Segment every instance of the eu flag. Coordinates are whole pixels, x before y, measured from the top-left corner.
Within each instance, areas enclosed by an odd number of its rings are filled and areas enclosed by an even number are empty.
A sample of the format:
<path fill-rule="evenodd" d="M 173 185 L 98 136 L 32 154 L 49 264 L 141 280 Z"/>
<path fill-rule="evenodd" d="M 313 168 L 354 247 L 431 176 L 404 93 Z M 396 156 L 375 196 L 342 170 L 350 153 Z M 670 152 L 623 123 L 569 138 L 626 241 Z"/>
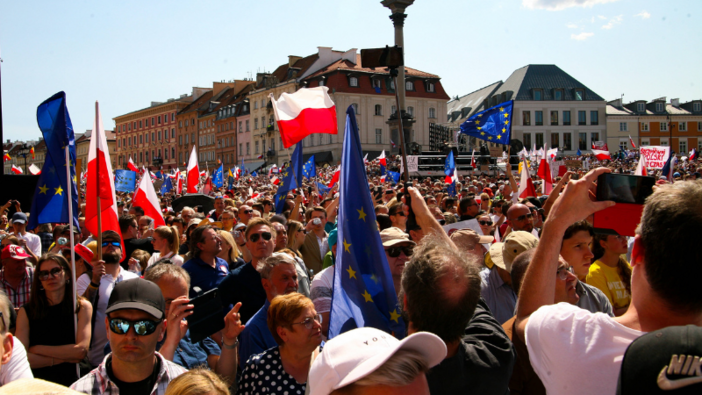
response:
<path fill-rule="evenodd" d="M 66 105 L 65 92 L 59 92 L 39 105 L 37 112 L 37 121 L 43 135 L 47 149 L 44 164 L 36 187 L 27 229 L 34 229 L 37 225 L 47 223 L 66 223 L 72 221 L 78 230 L 78 194 L 76 184 L 75 162 L 76 156 L 74 133 Z M 69 187 L 72 192 L 72 208 L 73 218 L 69 219 L 68 195 L 67 193 Z M 65 146 L 69 146 L 69 163 L 66 163 Z M 66 165 L 70 170 L 70 179 L 66 173 Z"/>
<path fill-rule="evenodd" d="M 284 210 L 284 203 L 288 192 L 302 186 L 302 142 L 299 142 L 296 147 L 291 157 L 290 165 L 281 169 L 282 179 L 280 183 L 274 199 L 275 201 L 276 213 L 282 213 Z"/>
<path fill-rule="evenodd" d="M 316 184 L 318 189 L 320 193 L 325 194 L 327 193 L 332 189 L 321 183 L 317 182 Z"/>
<path fill-rule="evenodd" d="M 220 188 L 224 185 L 223 178 L 223 166 L 221 163 L 220 167 L 215 170 L 213 174 L 213 184 L 215 187 Z"/>
<path fill-rule="evenodd" d="M 256 171 L 253 171 L 251 174 L 252 177 L 257 177 L 258 175 Z"/>
<path fill-rule="evenodd" d="M 164 195 L 167 193 L 172 191 L 173 189 L 172 181 L 170 176 L 166 176 L 164 181 L 162 184 L 160 191 L 161 194 Z"/>
<path fill-rule="evenodd" d="M 367 181 L 359 134 L 353 107 L 347 108 L 346 129 L 342 153 L 340 177 L 340 196 L 338 218 L 338 238 L 331 311 L 330 315 L 329 338 L 358 327 L 374 327 L 392 334 L 399 339 L 405 337 L 405 326 L 400 316 L 397 299 L 390 271 L 377 227 L 373 203 Z"/>
<path fill-rule="evenodd" d="M 400 181 L 401 175 L 399 172 L 396 172 L 390 171 L 388 169 L 387 174 L 393 182 L 395 184 L 396 184 Z"/>
<path fill-rule="evenodd" d="M 464 134 L 494 143 L 505 144 L 509 144 L 510 140 L 513 108 L 513 101 L 508 101 L 473 115 L 460 126 L 460 133 Z"/>
<path fill-rule="evenodd" d="M 228 190 L 233 190 L 235 179 L 230 167 L 228 174 L 228 179 L 227 177 L 228 183 Z"/>
<path fill-rule="evenodd" d="M 455 162 L 454 155 L 453 151 L 450 151 L 445 161 L 444 172 L 447 177 L 452 177 L 455 170 Z"/>
<path fill-rule="evenodd" d="M 306 177 L 309 179 L 316 176 L 316 165 L 314 160 L 316 155 L 312 155 L 305 164 L 304 164 L 302 173 L 304 177 Z"/>

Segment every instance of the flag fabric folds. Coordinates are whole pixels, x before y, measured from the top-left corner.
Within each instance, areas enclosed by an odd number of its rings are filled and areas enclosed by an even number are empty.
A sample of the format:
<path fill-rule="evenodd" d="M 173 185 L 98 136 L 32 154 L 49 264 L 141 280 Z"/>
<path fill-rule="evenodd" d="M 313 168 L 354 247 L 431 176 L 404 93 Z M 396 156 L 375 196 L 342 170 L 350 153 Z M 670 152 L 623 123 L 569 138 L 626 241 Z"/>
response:
<path fill-rule="evenodd" d="M 283 178 L 280 182 L 277 192 L 274 198 L 275 199 L 276 211 L 278 213 L 283 213 L 284 202 L 288 192 L 302 186 L 302 176 L 303 172 L 302 167 L 302 143 L 298 143 L 291 157 L 290 163 L 282 171 Z"/>
<path fill-rule="evenodd" d="M 196 146 L 194 145 L 190 156 L 189 161 L 187 168 L 187 180 L 186 193 L 198 193 L 197 187 L 199 183 L 199 179 L 200 175 L 198 163 L 197 156 Z"/>
<path fill-rule="evenodd" d="M 35 164 L 31 164 L 28 169 L 31 174 L 34 175 L 40 175 L 41 173 L 41 169 L 38 168 Z"/>
<path fill-rule="evenodd" d="M 592 153 L 596 156 L 597 159 L 601 161 L 607 159 L 611 159 L 611 157 L 609 151 L 600 150 L 594 149 L 592 149 Z"/>
<path fill-rule="evenodd" d="M 71 220 L 78 229 L 78 196 L 75 173 L 75 162 L 76 154 L 74 133 L 71 120 L 66 105 L 65 92 L 59 92 L 39 105 L 37 109 L 37 122 L 44 138 L 47 150 L 43 167 L 37 183 L 31 209 L 27 229 L 34 229 L 37 225 L 45 223 L 67 223 Z M 73 218 L 69 219 L 68 187 L 72 192 Z M 66 164 L 65 146 L 69 146 L 69 157 L 70 163 Z M 70 166 L 71 177 L 69 179 L 66 173 L 66 165 Z"/>
<path fill-rule="evenodd" d="M 135 164 L 130 155 L 127 165 L 129 170 L 136 172 L 139 172 L 139 170 Z"/>
<path fill-rule="evenodd" d="M 4 162 L 8 161 L 12 159 L 9 154 L 10 153 L 5 152 L 7 153 L 4 153 Z"/>
<path fill-rule="evenodd" d="M 519 186 L 518 197 L 520 198 L 524 198 L 532 196 L 536 198 L 537 194 L 529 173 L 529 167 L 525 159 L 523 159 L 523 163 L 520 182 Z"/>
<path fill-rule="evenodd" d="M 446 176 L 445 181 L 447 183 L 451 183 L 452 177 L 455 171 L 455 162 L 454 155 L 453 151 L 450 151 L 445 160 L 444 172 Z"/>
<path fill-rule="evenodd" d="M 315 155 L 312 155 L 305 163 L 303 167 L 303 176 L 309 179 L 316 176 L 316 172 Z"/>
<path fill-rule="evenodd" d="M 636 169 L 634 175 L 644 176 L 648 176 L 647 171 L 646 159 L 645 155 L 640 155 L 639 161 Z"/>
<path fill-rule="evenodd" d="M 668 159 L 663 167 L 661 171 L 661 175 L 666 177 L 666 179 L 671 183 L 675 182 L 674 181 L 673 177 L 674 171 L 674 164 L 675 152 L 671 150 Z"/>
<path fill-rule="evenodd" d="M 85 226 L 94 235 L 98 236 L 98 215 L 101 215 L 101 231 L 112 230 L 121 235 L 121 231 L 119 226 L 114 181 L 109 152 L 98 104 L 96 102 L 96 115 L 90 142 L 88 161 L 88 177 L 86 185 L 86 205 Z M 100 202 L 100 212 L 98 212 L 98 198 Z"/>
<path fill-rule="evenodd" d="M 152 182 L 146 177 L 142 177 L 138 188 L 133 197 L 133 206 L 140 207 L 144 210 L 144 214 L 152 218 L 154 222 L 154 228 L 166 225 L 160 209 L 159 200 Z"/>
<path fill-rule="evenodd" d="M 286 149 L 296 144 L 309 135 L 315 133 L 338 134 L 336 108 L 328 93 L 328 86 L 312 88 L 303 88 L 291 94 L 283 92 L 277 101 L 271 96 L 271 101 L 283 145 Z"/>
<path fill-rule="evenodd" d="M 234 184 L 235 178 L 231 168 L 228 171 L 227 180 L 227 184 L 228 184 L 227 188 L 228 190 L 232 190 L 234 186 Z"/>
<path fill-rule="evenodd" d="M 331 310 L 330 314 L 329 335 L 330 339 L 343 332 L 359 327 L 374 327 L 392 334 L 399 339 L 405 337 L 405 327 L 400 315 L 397 299 L 390 271 L 377 227 L 375 214 L 362 157 L 361 145 L 353 107 L 348 106 L 346 122 L 346 129 L 342 152 L 340 184 L 340 195 L 338 219 L 338 238 Z"/>
<path fill-rule="evenodd" d="M 511 132 L 513 101 L 508 101 L 473 115 L 460 126 L 460 133 L 464 134 L 494 143 L 505 144 L 509 144 Z"/>
<path fill-rule="evenodd" d="M 161 194 L 164 195 L 169 192 L 170 192 L 174 189 L 173 187 L 172 178 L 167 176 L 161 186 L 160 191 Z"/>
<path fill-rule="evenodd" d="M 13 173 L 19 175 L 19 174 L 23 174 L 23 170 L 19 167 L 15 165 L 12 165 L 11 170 Z"/>
<path fill-rule="evenodd" d="M 213 173 L 213 180 L 212 182 L 215 187 L 220 188 L 224 185 L 223 172 L 223 165 L 221 164 Z"/>
<path fill-rule="evenodd" d="M 632 148 L 635 148 L 633 149 L 637 148 L 631 136 L 629 134 L 629 139 L 632 146 Z"/>

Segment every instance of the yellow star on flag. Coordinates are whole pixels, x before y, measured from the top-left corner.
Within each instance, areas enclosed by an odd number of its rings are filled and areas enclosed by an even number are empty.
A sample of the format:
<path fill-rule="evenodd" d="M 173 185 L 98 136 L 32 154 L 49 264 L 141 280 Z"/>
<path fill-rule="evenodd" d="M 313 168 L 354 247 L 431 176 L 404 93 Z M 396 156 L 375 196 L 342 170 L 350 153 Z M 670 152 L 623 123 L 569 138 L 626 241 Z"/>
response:
<path fill-rule="evenodd" d="M 509 115 L 509 113 L 505 113 L 504 116 L 504 117 L 508 117 Z"/>
<path fill-rule="evenodd" d="M 480 120 L 475 120 L 476 125 L 478 125 L 480 122 Z"/>
<path fill-rule="evenodd" d="M 370 278 L 377 284 L 379 280 L 378 279 L 376 275 L 374 273 Z"/>
<path fill-rule="evenodd" d="M 500 139 L 501 139 L 501 135 L 498 135 L 497 138 Z"/>
<path fill-rule="evenodd" d="M 504 122 L 506 126 L 507 125 L 509 124 L 509 120 L 505 120 Z"/>
<path fill-rule="evenodd" d="M 482 130 L 482 127 L 477 127 L 477 130 Z"/>
<path fill-rule="evenodd" d="M 492 138 L 492 136 L 490 136 L 489 135 L 488 140 L 491 140 Z"/>
<path fill-rule="evenodd" d="M 40 186 L 39 188 L 40 190 L 40 194 L 46 194 L 46 193 L 48 189 L 44 183 L 44 186 Z"/>
<path fill-rule="evenodd" d="M 485 132 L 481 132 L 481 135 L 484 136 L 485 134 Z"/>
<path fill-rule="evenodd" d="M 478 117 L 482 117 L 482 114 L 478 114 Z"/>
<path fill-rule="evenodd" d="M 500 112 L 503 112 L 504 110 L 504 108 L 502 107 L 500 107 Z"/>
<path fill-rule="evenodd" d="M 506 128 L 503 128 L 502 131 L 504 134 L 506 132 Z"/>
<path fill-rule="evenodd" d="M 369 294 L 367 290 L 366 289 L 362 295 L 364 298 L 366 302 L 373 302 L 371 295 Z"/>
<path fill-rule="evenodd" d="M 364 211 L 363 206 L 360 210 L 356 210 L 359 212 L 359 220 L 363 220 L 365 223 L 365 218 L 367 215 Z"/>
<path fill-rule="evenodd" d="M 356 278 L 356 272 L 349 266 L 347 270 L 347 271 L 349 274 L 350 278 Z"/>
<path fill-rule="evenodd" d="M 390 311 L 391 319 L 391 320 L 397 322 L 395 323 L 399 323 L 400 314 L 397 313 L 397 309 L 396 309 L 391 312 Z"/>
<path fill-rule="evenodd" d="M 350 253 L 349 247 L 352 245 L 349 243 L 344 239 L 343 243 L 345 251 L 349 253 Z"/>
<path fill-rule="evenodd" d="M 55 188 L 55 194 L 58 195 L 62 195 L 63 190 L 62 189 L 60 185 L 58 188 Z"/>

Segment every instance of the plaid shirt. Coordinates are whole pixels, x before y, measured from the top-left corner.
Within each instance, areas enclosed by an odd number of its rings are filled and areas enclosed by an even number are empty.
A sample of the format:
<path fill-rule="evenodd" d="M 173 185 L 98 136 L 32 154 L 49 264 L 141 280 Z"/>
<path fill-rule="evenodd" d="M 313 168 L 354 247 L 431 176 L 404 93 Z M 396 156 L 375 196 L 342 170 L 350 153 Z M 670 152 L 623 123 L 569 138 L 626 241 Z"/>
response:
<path fill-rule="evenodd" d="M 21 307 L 29 301 L 31 286 L 33 279 L 34 269 L 30 267 L 26 267 L 26 275 L 19 285 L 17 289 L 14 289 L 5 278 L 5 274 L 4 267 L 0 272 L 0 290 L 4 291 L 10 300 L 16 308 Z"/>
<path fill-rule="evenodd" d="M 106 370 L 106 363 L 111 354 L 108 354 L 100 365 L 89 373 L 71 385 L 70 389 L 90 395 L 98 395 L 102 394 L 115 395 L 119 395 L 119 389 L 116 384 L 111 381 Z M 161 360 L 161 368 L 158 375 L 156 383 L 151 393 L 153 395 L 160 395 L 165 393 L 169 382 L 188 370 L 172 362 L 167 360 L 159 353 L 155 351 L 155 355 Z"/>

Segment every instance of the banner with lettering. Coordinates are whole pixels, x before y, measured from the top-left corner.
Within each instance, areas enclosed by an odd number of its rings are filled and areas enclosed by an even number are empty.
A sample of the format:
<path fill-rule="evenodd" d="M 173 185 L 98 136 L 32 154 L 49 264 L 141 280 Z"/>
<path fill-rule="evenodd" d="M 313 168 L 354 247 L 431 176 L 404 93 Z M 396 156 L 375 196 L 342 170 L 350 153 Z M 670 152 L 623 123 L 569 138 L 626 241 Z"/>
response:
<path fill-rule="evenodd" d="M 646 166 L 649 168 L 658 169 L 662 169 L 667 161 L 670 154 L 670 146 L 641 146 L 640 149 L 640 154 L 646 158 Z"/>

